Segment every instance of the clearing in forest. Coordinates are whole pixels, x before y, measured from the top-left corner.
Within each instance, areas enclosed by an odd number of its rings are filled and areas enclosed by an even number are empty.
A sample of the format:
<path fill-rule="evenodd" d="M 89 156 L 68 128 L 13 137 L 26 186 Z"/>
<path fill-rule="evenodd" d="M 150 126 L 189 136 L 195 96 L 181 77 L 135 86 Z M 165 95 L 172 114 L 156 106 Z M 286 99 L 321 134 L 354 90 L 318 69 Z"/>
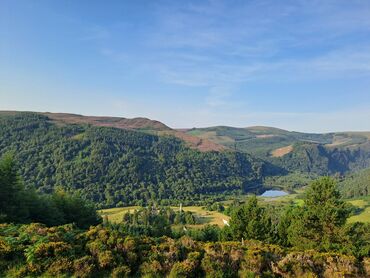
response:
<path fill-rule="evenodd" d="M 214 211 L 208 211 L 202 207 L 196 206 L 186 206 L 182 208 L 185 211 L 189 211 L 193 213 L 198 219 L 200 223 L 196 225 L 192 225 L 192 227 L 198 227 L 200 228 L 207 224 L 213 225 L 217 225 L 223 228 L 224 224 L 223 219 L 228 221 L 229 217 L 220 212 Z M 141 208 L 138 206 L 131 206 L 129 207 L 125 207 L 108 209 L 98 210 L 99 214 L 103 217 L 107 216 L 109 221 L 116 223 L 122 222 L 123 216 L 126 212 L 132 213 L 136 210 Z M 179 207 L 170 207 L 175 210 L 179 210 Z"/>
<path fill-rule="evenodd" d="M 281 157 L 289 153 L 293 150 L 293 146 L 291 145 L 283 147 L 273 150 L 271 153 L 271 156 L 274 157 Z"/>

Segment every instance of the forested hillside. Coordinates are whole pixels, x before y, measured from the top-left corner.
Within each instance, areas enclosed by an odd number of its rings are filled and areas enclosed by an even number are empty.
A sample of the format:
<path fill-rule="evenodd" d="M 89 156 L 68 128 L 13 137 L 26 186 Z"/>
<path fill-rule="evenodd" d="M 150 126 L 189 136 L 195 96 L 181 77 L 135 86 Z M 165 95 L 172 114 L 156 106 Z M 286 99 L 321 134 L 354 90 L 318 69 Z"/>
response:
<path fill-rule="evenodd" d="M 266 159 L 269 161 L 290 171 L 296 171 L 304 173 L 313 173 L 317 175 L 332 175 L 337 173 L 342 174 L 356 171 L 370 166 L 370 143 L 363 144 L 361 147 L 345 148 L 329 148 L 321 144 L 302 142 L 298 142 L 293 145 L 293 150 L 281 157 L 271 157 Z"/>
<path fill-rule="evenodd" d="M 223 126 L 208 128 L 186 130 L 188 134 L 212 141 L 234 150 L 248 153 L 277 165 L 291 172 L 300 172 L 321 175 L 340 173 L 342 174 L 362 169 L 370 166 L 370 146 L 369 133 L 363 132 L 351 132 L 319 134 L 311 133 L 290 132 L 285 130 L 267 127 L 238 128 Z"/>
<path fill-rule="evenodd" d="M 344 196 L 350 198 L 354 197 L 367 196 L 370 194 L 370 169 L 367 169 L 363 170 L 347 176 L 344 180 L 339 183 L 339 186 Z"/>
<path fill-rule="evenodd" d="M 69 191 L 79 192 L 83 197 L 96 203 L 100 207 L 122 206 L 132 204 L 143 204 L 151 200 L 174 201 L 200 200 L 206 194 L 220 193 L 233 191 L 244 192 L 260 186 L 262 177 L 279 170 L 274 167 L 243 153 L 231 152 L 200 152 L 189 148 L 179 139 L 168 136 L 157 136 L 135 131 L 86 125 L 54 124 L 47 116 L 34 113 L 16 113 L 11 115 L 3 113 L 0 119 L 0 155 L 8 152 L 12 152 L 27 186 L 33 186 L 42 192 L 51 193 L 57 186 Z"/>

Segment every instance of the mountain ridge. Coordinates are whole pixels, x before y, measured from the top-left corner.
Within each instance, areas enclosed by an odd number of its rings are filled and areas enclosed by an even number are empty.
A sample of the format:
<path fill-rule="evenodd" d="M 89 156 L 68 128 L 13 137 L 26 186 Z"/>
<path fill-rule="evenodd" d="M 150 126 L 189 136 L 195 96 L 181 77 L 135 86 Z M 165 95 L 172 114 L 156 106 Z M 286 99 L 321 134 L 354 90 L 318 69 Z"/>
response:
<path fill-rule="evenodd" d="M 0 111 L 0 115 L 14 115 L 18 113 L 34 113 L 47 116 L 52 121 L 58 124 L 86 124 L 94 126 L 106 127 L 110 127 L 129 130 L 137 130 L 157 135 L 167 135 L 176 137 L 186 142 L 190 148 L 196 149 L 203 152 L 212 151 L 223 151 L 228 149 L 227 147 L 208 140 L 196 137 L 169 127 L 162 122 L 143 117 L 127 118 L 122 117 L 100 116 L 87 116 L 79 114 L 69 113 L 34 112 L 32 111 Z"/>
<path fill-rule="evenodd" d="M 162 137 L 174 137 L 184 142 L 189 148 L 204 152 L 239 152 L 248 154 L 290 172 L 312 173 L 319 175 L 331 175 L 337 173 L 343 174 L 365 168 L 370 166 L 370 132 L 360 132 L 316 133 L 307 133 L 285 130 L 273 127 L 261 126 L 255 126 L 243 128 L 238 128 L 226 126 L 218 126 L 205 128 L 173 129 L 161 122 L 141 117 L 130 119 L 118 117 L 96 116 L 85 116 L 76 114 L 62 113 L 37 112 L 0 111 L 0 115 L 21 115 L 25 113 L 32 113 L 47 117 L 51 123 L 61 126 L 78 125 L 83 125 L 131 130 Z"/>
<path fill-rule="evenodd" d="M 170 127 L 161 121 L 152 119 L 147 117 L 139 117 L 129 118 L 117 116 L 104 116 L 86 115 L 74 113 L 60 112 L 42 112 L 38 111 L 18 110 L 0 110 L 0 114 L 7 114 L 30 113 L 45 115 L 56 121 L 66 122 L 73 124 L 73 120 L 69 121 L 66 119 L 71 118 L 81 118 L 81 121 L 76 120 L 77 123 L 82 123 L 86 119 L 85 121 L 87 124 L 89 119 L 96 119 L 97 123 L 100 120 L 106 120 L 110 122 L 115 122 L 110 120 L 132 122 L 139 121 L 143 121 L 149 123 L 153 123 L 154 125 L 158 125 L 158 130 L 172 130 L 184 132 L 188 132 L 192 130 L 212 129 L 217 128 L 227 128 L 234 129 L 247 130 L 254 133 L 259 133 L 265 131 L 269 131 L 273 130 L 288 133 L 329 135 L 332 134 L 350 134 L 364 136 L 368 137 L 370 140 L 370 131 L 355 131 L 347 130 L 341 131 L 319 132 L 305 132 L 294 130 L 289 130 L 277 127 L 271 126 L 267 126 L 259 125 L 253 126 L 239 127 L 224 125 L 208 126 L 210 127 L 174 128 Z M 140 125 L 138 126 L 124 126 L 120 128 L 126 128 L 139 129 L 144 127 Z M 152 125 L 148 125 L 149 128 Z"/>

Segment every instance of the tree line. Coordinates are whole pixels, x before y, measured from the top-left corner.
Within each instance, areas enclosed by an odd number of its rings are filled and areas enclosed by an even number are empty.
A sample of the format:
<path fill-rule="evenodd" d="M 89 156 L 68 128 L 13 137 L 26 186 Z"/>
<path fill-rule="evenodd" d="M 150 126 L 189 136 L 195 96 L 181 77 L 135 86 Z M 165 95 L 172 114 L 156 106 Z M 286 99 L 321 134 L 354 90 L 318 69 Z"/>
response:
<path fill-rule="evenodd" d="M 39 194 L 33 188 L 26 189 L 17 173 L 17 169 L 13 157 L 9 154 L 0 160 L 0 223 L 4 222 L 23 223 L 39 222 L 51 226 L 62 225 L 68 223 L 74 223 L 81 228 L 86 228 L 92 225 L 96 225 L 101 222 L 101 218 L 96 212 L 94 205 L 87 203 L 77 195 L 72 195 L 67 193 L 62 190 L 58 190 L 54 193 L 50 195 L 43 194 Z"/>
<path fill-rule="evenodd" d="M 243 205 L 232 210 L 231 215 L 230 227 L 226 227 L 224 231 L 226 235 L 223 239 L 232 240 L 253 239 L 265 242 L 277 244 L 281 246 L 297 248 L 301 250 L 317 250 L 323 252 L 337 252 L 353 255 L 357 257 L 366 257 L 370 256 L 370 224 L 360 223 L 347 223 L 347 220 L 351 213 L 351 206 L 343 201 L 337 188 L 337 184 L 335 180 L 328 177 L 324 177 L 312 182 L 306 191 L 303 205 L 292 204 L 284 207 L 278 210 L 259 205 L 256 197 L 252 197 Z"/>

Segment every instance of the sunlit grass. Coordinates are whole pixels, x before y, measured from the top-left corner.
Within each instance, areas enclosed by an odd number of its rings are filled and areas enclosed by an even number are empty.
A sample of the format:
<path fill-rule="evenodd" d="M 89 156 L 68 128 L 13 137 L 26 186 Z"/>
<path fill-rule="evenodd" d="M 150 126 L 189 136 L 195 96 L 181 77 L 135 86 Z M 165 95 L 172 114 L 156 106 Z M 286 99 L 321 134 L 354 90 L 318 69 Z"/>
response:
<path fill-rule="evenodd" d="M 366 196 L 358 199 L 354 199 L 348 200 L 348 202 L 357 207 L 361 209 L 361 212 L 358 214 L 350 217 L 348 220 L 349 223 L 358 222 L 370 223 L 370 196 Z"/>
<path fill-rule="evenodd" d="M 368 202 L 362 199 L 357 199 L 359 200 L 349 200 L 348 202 L 355 206 L 360 208 L 364 208 L 368 206 Z"/>
<path fill-rule="evenodd" d="M 128 212 L 132 213 L 140 208 L 139 206 L 132 206 L 128 207 L 124 207 L 107 209 L 99 210 L 98 213 L 103 217 L 105 217 L 106 216 L 110 222 L 118 223 L 122 221 L 123 217 L 123 215 L 127 213 Z"/>
<path fill-rule="evenodd" d="M 368 207 L 365 209 L 359 214 L 351 217 L 348 219 L 348 223 L 359 222 L 370 223 L 370 207 Z"/>
<path fill-rule="evenodd" d="M 198 219 L 201 224 L 191 226 L 196 227 L 201 227 L 207 224 L 213 225 L 217 225 L 221 227 L 225 226 L 222 219 L 229 220 L 229 217 L 219 212 L 215 211 L 208 211 L 202 207 L 196 206 L 186 206 L 182 208 L 184 211 L 188 211 L 193 212 Z M 104 217 L 106 216 L 110 222 L 119 223 L 122 221 L 123 217 L 127 212 L 132 213 L 136 210 L 140 208 L 139 206 L 132 206 L 130 207 L 126 207 L 107 209 L 100 210 L 98 211 L 101 216 Z M 179 207 L 170 207 L 175 210 L 179 210 Z"/>
<path fill-rule="evenodd" d="M 220 212 L 214 211 L 207 211 L 204 207 L 198 206 L 187 206 L 183 207 L 183 211 L 190 211 L 194 213 L 200 223 L 196 225 L 192 225 L 193 227 L 198 228 L 202 227 L 207 224 L 217 225 L 223 228 L 224 224 L 223 220 L 229 220 L 229 217 Z M 348 220 L 349 223 L 355 222 L 359 222 L 370 223 L 370 197 L 361 197 L 363 198 L 346 200 L 349 203 L 361 209 L 361 212 L 357 215 L 351 216 Z M 304 190 L 299 190 L 299 192 L 279 197 L 259 197 L 262 204 L 273 204 L 279 206 L 283 206 L 293 202 L 296 206 L 303 206 L 304 202 L 302 198 L 302 194 Z M 136 210 L 141 208 L 138 206 L 131 206 L 129 207 L 124 207 L 107 209 L 99 210 L 99 214 L 104 217 L 106 216 L 110 222 L 119 223 L 123 220 L 123 215 L 128 212 L 132 213 Z M 170 207 L 175 210 L 179 210 L 179 207 Z M 224 202 L 229 204 L 232 202 Z"/>

